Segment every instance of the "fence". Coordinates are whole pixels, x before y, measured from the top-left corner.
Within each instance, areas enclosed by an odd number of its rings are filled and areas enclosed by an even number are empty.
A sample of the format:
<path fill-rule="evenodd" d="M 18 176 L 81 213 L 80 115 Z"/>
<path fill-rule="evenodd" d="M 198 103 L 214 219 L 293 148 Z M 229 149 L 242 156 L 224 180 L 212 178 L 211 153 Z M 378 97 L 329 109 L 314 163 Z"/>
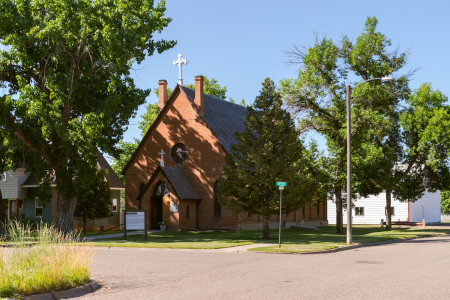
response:
<path fill-rule="evenodd" d="M 450 212 L 441 212 L 441 222 L 450 222 Z"/>

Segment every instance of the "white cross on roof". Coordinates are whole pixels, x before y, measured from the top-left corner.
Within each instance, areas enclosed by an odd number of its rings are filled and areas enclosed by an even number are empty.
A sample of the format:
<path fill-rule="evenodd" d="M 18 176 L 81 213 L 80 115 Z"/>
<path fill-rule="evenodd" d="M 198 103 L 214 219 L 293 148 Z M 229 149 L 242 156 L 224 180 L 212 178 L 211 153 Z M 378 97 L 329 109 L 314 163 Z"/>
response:
<path fill-rule="evenodd" d="M 189 60 L 181 58 L 184 56 L 180 53 L 177 55 L 178 59 L 173 61 L 173 65 L 176 66 L 178 65 L 179 67 L 179 75 L 178 84 L 182 86 L 183 86 L 182 71 L 182 65 L 187 65 L 188 61 Z"/>

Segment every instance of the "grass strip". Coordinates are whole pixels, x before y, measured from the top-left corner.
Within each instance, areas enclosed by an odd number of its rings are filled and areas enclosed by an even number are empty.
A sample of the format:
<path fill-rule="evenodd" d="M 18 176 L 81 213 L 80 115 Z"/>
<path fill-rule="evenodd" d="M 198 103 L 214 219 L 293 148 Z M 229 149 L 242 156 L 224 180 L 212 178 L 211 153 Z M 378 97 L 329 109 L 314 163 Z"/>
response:
<path fill-rule="evenodd" d="M 148 233 L 148 241 L 144 240 L 143 234 L 130 236 L 125 241 L 122 237 L 103 240 L 95 240 L 91 243 L 96 246 L 115 247 L 169 248 L 182 249 L 216 249 L 236 246 L 254 244 L 256 248 L 258 243 L 267 243 L 278 244 L 278 230 L 275 229 L 270 231 L 271 240 L 262 240 L 262 231 L 234 231 L 212 232 L 173 232 L 169 231 Z M 301 229 L 282 229 L 282 245 L 286 252 L 305 252 L 325 250 L 331 249 L 346 244 L 346 235 L 336 235 L 334 226 L 319 227 L 319 231 L 313 231 Z M 356 243 L 369 243 L 416 236 L 429 236 L 450 233 L 450 229 L 394 228 L 390 232 L 377 226 L 363 226 L 357 225 L 353 227 L 353 241 Z M 281 252 L 270 247 L 258 247 L 264 250 L 259 250 L 251 249 L 254 251 L 268 251 Z"/>

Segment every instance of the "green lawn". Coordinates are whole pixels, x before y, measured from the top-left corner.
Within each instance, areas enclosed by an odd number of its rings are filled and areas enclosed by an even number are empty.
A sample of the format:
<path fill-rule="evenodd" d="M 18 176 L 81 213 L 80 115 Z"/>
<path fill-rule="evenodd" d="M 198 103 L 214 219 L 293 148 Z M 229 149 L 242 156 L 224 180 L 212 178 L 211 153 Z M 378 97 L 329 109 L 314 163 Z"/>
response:
<path fill-rule="evenodd" d="M 214 232 L 173 232 L 169 231 L 152 233 L 148 233 L 148 240 L 145 242 L 143 235 L 128 236 L 128 240 L 123 240 L 123 237 L 105 240 L 98 240 L 91 242 L 96 246 L 121 247 L 173 248 L 186 249 L 214 249 L 253 244 L 257 247 L 257 243 L 269 243 L 278 244 L 278 230 L 271 230 L 270 234 L 271 240 L 262 240 L 262 231 L 236 231 Z M 327 226 L 318 228 L 321 230 L 315 231 L 296 229 L 286 229 L 282 230 L 282 250 L 278 249 L 278 246 L 251 249 L 255 251 L 288 252 L 306 252 L 323 250 L 335 248 L 346 243 L 346 235 L 335 235 L 335 226 Z M 395 228 L 391 231 L 386 231 L 378 226 L 353 226 L 353 239 L 354 243 L 365 243 L 417 236 L 427 236 L 450 233 L 450 229 L 423 229 Z"/>

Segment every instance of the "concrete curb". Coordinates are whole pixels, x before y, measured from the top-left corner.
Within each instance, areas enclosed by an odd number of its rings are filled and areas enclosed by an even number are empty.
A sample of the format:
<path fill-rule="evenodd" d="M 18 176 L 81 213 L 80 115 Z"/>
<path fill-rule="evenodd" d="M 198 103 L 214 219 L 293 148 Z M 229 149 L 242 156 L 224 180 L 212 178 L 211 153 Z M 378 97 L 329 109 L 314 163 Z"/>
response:
<path fill-rule="evenodd" d="M 19 298 L 25 300 L 45 300 L 64 299 L 82 296 L 87 294 L 93 292 L 101 287 L 95 280 L 91 280 L 82 286 L 81 286 L 66 290 L 47 293 L 38 294 L 26 296 Z M 9 299 L 14 300 L 11 298 L 7 298 Z"/>
<path fill-rule="evenodd" d="M 250 252 L 269 254 L 295 254 L 300 255 L 315 254 L 319 254 L 332 253 L 360 248 L 365 247 L 369 247 L 389 244 L 396 243 L 400 243 L 405 242 L 416 239 L 426 238 L 442 236 L 449 236 L 450 234 L 435 234 L 437 235 L 420 236 L 416 236 L 404 238 L 395 239 L 384 241 L 370 243 L 366 243 L 350 245 L 343 245 L 333 249 L 325 250 L 321 251 L 305 252 L 277 252 L 255 251 Z M 259 247 L 254 247 L 257 248 Z"/>

